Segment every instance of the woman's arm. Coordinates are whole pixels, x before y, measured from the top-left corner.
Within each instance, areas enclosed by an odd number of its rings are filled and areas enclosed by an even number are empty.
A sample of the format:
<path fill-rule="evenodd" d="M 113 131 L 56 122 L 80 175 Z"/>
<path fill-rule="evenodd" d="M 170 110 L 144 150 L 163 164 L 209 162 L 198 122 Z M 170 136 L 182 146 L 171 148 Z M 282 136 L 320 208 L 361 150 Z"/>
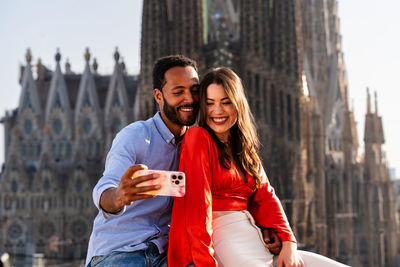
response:
<path fill-rule="evenodd" d="M 275 194 L 274 190 L 270 184 L 263 168 L 260 166 L 261 185 L 250 199 L 248 205 L 248 209 L 254 218 L 256 222 L 260 227 L 265 228 L 273 228 L 283 243 L 285 241 L 297 242 L 292 231 L 289 224 L 281 204 L 278 198 Z"/>
<path fill-rule="evenodd" d="M 218 266 L 214 256 L 214 252 L 212 240 L 212 195 L 211 190 L 212 176 L 211 155 L 210 151 L 212 142 L 211 138 L 204 129 L 195 127 L 191 129 L 186 133 L 180 156 L 179 170 L 184 172 L 186 176 L 186 193 L 184 197 L 184 215 L 186 219 L 186 229 L 192 257 L 195 266 Z"/>

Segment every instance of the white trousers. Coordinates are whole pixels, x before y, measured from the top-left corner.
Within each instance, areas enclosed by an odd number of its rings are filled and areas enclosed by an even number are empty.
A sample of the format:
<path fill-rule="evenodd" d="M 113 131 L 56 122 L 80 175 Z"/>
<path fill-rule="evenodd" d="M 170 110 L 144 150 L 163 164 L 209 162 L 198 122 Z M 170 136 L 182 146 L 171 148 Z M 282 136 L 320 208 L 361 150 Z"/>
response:
<path fill-rule="evenodd" d="M 213 220 L 213 240 L 215 253 L 215 257 L 221 267 L 271 267 L 276 266 L 277 257 L 273 255 L 266 249 L 262 234 L 259 228 L 257 227 L 253 218 L 248 211 L 239 211 L 218 217 Z M 306 267 L 317 267 L 321 266 L 328 267 L 344 267 L 348 266 L 314 253 L 299 250 L 298 251 L 304 262 Z"/>

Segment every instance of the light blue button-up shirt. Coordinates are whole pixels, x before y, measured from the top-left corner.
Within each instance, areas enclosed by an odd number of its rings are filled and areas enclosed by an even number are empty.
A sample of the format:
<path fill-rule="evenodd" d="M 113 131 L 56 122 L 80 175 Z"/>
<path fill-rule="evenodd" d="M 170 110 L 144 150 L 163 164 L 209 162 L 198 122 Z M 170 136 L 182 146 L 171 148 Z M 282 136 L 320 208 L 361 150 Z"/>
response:
<path fill-rule="evenodd" d="M 147 120 L 134 122 L 120 131 L 115 138 L 106 159 L 105 171 L 93 190 L 93 200 L 99 212 L 94 221 L 92 233 L 90 238 L 86 262 L 86 266 L 93 256 L 107 255 L 114 251 L 133 251 L 146 249 L 148 240 L 156 244 L 161 254 L 167 246 L 172 204 L 172 198 L 159 196 L 150 199 L 134 201 L 132 205 L 125 206 L 123 210 L 117 214 L 110 214 L 100 208 L 100 196 L 106 189 L 118 186 L 121 177 L 130 166 L 137 164 L 146 164 L 149 169 L 166 170 L 177 170 L 180 144 L 176 144 L 174 136 L 166 126 L 158 112 L 154 117 Z"/>

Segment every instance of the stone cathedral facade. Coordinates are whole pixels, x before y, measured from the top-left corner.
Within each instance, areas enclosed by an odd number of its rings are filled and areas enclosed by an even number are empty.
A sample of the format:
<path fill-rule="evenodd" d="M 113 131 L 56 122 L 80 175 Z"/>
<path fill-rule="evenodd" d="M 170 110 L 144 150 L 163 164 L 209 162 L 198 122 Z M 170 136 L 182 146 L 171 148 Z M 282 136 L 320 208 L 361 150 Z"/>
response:
<path fill-rule="evenodd" d="M 92 189 L 102 174 L 106 154 L 116 133 L 124 126 L 135 120 L 135 101 L 138 88 L 138 77 L 126 74 L 124 62 L 120 58 L 118 51 L 114 53 L 115 65 L 112 75 L 104 76 L 97 73 L 97 64 L 96 59 L 89 65 L 91 54 L 86 50 L 85 57 L 86 65 L 83 74 L 75 74 L 67 61 L 64 74 L 60 66 L 61 54 L 57 53 L 55 58 L 56 64 L 55 70 L 48 70 L 39 60 L 37 64 L 31 64 L 32 56 L 29 50 L 26 56 L 27 64 L 21 68 L 21 85 L 22 89 L 18 108 L 11 113 L 7 113 L 2 120 L 5 128 L 6 160 L 1 173 L 0 182 L 0 251 L 6 251 L 22 259 L 26 263 L 24 256 L 42 252 L 48 259 L 82 259 L 86 257 L 87 246 L 94 218 L 97 212 L 92 200 Z M 37 71 L 34 80 L 33 67 Z"/>
<path fill-rule="evenodd" d="M 234 69 L 243 80 L 250 105 L 255 116 L 262 145 L 261 156 L 271 182 L 281 200 L 299 242 L 300 247 L 323 254 L 353 266 L 399 266 L 398 233 L 399 229 L 393 188 L 382 147 L 384 136 L 376 98 L 374 112 L 371 107 L 370 92 L 367 93 L 368 109 L 365 117 L 364 152 L 358 153 L 359 142 L 353 113 L 348 101 L 348 86 L 342 48 L 336 0 L 313 0 L 309 1 L 289 0 L 162 0 L 146 0 L 143 6 L 140 94 L 141 118 L 146 118 L 156 110 L 151 91 L 151 67 L 155 59 L 168 54 L 181 53 L 197 60 L 202 75 L 209 67 L 228 66 Z"/>
<path fill-rule="evenodd" d="M 114 73 L 110 76 L 98 75 L 96 60 L 90 65 L 90 53 L 85 53 L 86 67 L 83 74 L 74 74 L 67 62 L 64 74 L 60 67 L 61 54 L 56 54 L 56 70 L 49 70 L 40 63 L 32 64 L 30 53 L 22 70 L 21 83 L 22 91 L 19 106 L 14 112 L 6 114 L 2 121 L 5 127 L 6 159 L 0 178 L 0 249 L 16 254 L 44 253 L 49 258 L 84 258 L 93 218 L 97 212 L 91 200 L 91 190 L 104 169 L 104 158 L 117 131 L 132 121 L 149 117 L 156 111 L 152 90 L 151 72 L 154 61 L 159 57 L 171 54 L 180 53 L 197 60 L 201 74 L 211 67 L 228 66 L 235 70 L 243 80 L 250 105 L 255 116 L 262 145 L 261 156 L 270 180 L 281 200 L 299 243 L 299 248 L 317 252 L 353 266 L 399 266 L 399 229 L 394 193 L 382 147 L 384 140 L 382 120 L 379 115 L 376 94 L 374 106 L 367 91 L 368 109 L 365 116 L 364 153 L 358 153 L 359 142 L 353 112 L 349 105 L 346 69 L 343 56 L 336 0 L 144 0 L 143 6 L 141 52 L 141 71 L 139 77 L 128 75 L 116 51 Z M 36 79 L 32 73 L 33 64 L 37 72 Z"/>

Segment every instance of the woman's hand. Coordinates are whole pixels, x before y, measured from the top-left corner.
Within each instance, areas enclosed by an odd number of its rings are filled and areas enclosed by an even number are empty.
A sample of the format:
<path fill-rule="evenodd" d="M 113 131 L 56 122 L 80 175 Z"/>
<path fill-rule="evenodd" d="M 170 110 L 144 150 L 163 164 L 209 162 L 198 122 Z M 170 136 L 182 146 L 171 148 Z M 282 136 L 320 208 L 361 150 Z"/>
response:
<path fill-rule="evenodd" d="M 277 267 L 304 267 L 304 263 L 302 259 L 297 251 L 297 244 L 293 242 L 285 241 L 284 243 L 283 241 L 282 249 L 278 257 L 277 263 Z"/>

